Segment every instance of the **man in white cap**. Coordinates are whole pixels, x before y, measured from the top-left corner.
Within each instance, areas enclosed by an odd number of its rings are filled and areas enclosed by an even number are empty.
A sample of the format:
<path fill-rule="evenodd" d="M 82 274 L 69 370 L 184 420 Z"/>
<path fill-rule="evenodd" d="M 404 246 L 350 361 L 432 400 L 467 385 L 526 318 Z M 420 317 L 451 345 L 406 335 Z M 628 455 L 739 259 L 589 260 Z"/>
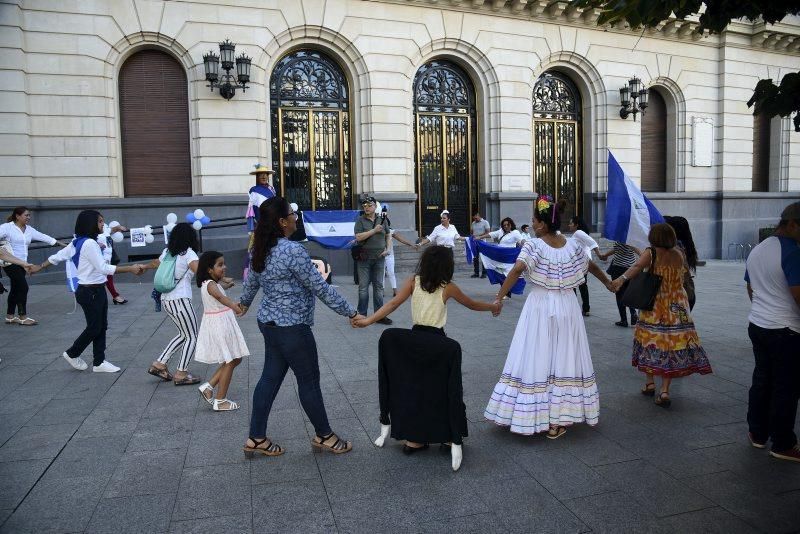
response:
<path fill-rule="evenodd" d="M 780 222 L 773 235 L 754 248 L 748 257 L 745 276 L 748 294 L 752 303 L 749 319 L 748 333 L 753 345 L 755 364 L 750 391 L 747 417 L 749 428 L 748 438 L 753 447 L 764 449 L 768 440 L 772 440 L 770 455 L 779 459 L 800 462 L 800 450 L 794 430 L 800 388 L 797 381 L 800 376 L 800 202 L 796 202 L 783 209 Z"/>

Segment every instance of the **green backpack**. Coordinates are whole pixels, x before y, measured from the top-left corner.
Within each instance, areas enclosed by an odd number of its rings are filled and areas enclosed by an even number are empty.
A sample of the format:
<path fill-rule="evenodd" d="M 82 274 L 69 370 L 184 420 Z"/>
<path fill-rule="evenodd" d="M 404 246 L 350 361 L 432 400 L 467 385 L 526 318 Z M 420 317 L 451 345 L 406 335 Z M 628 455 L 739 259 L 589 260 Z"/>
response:
<path fill-rule="evenodd" d="M 172 256 L 168 251 L 161 262 L 154 276 L 154 286 L 156 290 L 161 293 L 168 293 L 174 290 L 179 280 L 175 278 L 175 273 L 177 256 Z"/>

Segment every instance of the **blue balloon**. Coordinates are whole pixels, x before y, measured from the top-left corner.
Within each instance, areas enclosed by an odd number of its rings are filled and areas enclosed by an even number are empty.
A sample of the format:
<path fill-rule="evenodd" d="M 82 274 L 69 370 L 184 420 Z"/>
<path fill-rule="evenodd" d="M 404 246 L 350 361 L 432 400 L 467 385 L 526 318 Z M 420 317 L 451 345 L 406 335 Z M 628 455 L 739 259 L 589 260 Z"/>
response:
<path fill-rule="evenodd" d="M 186 221 L 191 224 L 192 223 L 196 220 L 195 216 L 194 216 L 193 212 L 189 212 L 186 216 Z"/>
<path fill-rule="evenodd" d="M 206 216 L 205 216 L 200 219 L 200 220 L 203 225 L 208 225 L 211 221 L 210 217 Z"/>

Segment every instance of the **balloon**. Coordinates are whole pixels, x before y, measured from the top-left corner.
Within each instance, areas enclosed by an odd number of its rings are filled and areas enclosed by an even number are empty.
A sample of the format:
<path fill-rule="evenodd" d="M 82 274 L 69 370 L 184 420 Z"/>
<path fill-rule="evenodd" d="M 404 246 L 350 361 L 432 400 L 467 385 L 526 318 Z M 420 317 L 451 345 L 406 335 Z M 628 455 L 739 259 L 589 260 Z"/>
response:
<path fill-rule="evenodd" d="M 194 210 L 194 214 L 193 212 L 194 218 L 198 220 L 203 218 L 205 215 L 203 210 L 198 208 L 199 209 Z"/>
<path fill-rule="evenodd" d="M 174 213 L 171 213 L 167 214 L 166 219 L 169 224 L 173 224 L 177 223 L 177 219 L 178 219 L 177 215 Z"/>
<path fill-rule="evenodd" d="M 111 237 L 113 242 L 119 243 L 123 241 L 124 237 L 123 233 L 121 232 L 116 232 L 111 235 Z"/>
<path fill-rule="evenodd" d="M 153 243 L 155 238 L 154 237 L 152 234 L 147 234 L 145 238 L 145 242 L 148 244 Z"/>
<path fill-rule="evenodd" d="M 297 204 L 293 202 L 290 204 L 291 209 L 295 212 L 299 211 L 299 208 Z"/>
<path fill-rule="evenodd" d="M 211 219 L 207 216 L 205 216 L 200 219 L 200 220 L 203 225 L 206 225 L 210 223 L 211 221 Z"/>
<path fill-rule="evenodd" d="M 195 230 L 199 230 L 198 231 L 202 229 L 202 223 L 200 220 L 195 220 L 192 224 L 192 226 Z"/>
<path fill-rule="evenodd" d="M 152 227 L 151 225 L 147 225 L 144 227 L 146 235 L 152 235 L 153 231 Z"/>
<path fill-rule="evenodd" d="M 192 223 L 196 220 L 196 219 L 193 213 L 189 212 L 191 213 L 187 213 L 186 217 L 185 217 L 187 222 L 191 224 Z"/>
<path fill-rule="evenodd" d="M 163 227 L 167 232 L 171 232 L 174 228 L 177 225 L 174 223 L 169 223 L 165 225 Z"/>
<path fill-rule="evenodd" d="M 120 226 L 120 224 L 119 222 L 115 220 L 116 221 L 110 221 L 112 222 L 108 223 L 109 228 L 114 228 L 118 226 Z"/>

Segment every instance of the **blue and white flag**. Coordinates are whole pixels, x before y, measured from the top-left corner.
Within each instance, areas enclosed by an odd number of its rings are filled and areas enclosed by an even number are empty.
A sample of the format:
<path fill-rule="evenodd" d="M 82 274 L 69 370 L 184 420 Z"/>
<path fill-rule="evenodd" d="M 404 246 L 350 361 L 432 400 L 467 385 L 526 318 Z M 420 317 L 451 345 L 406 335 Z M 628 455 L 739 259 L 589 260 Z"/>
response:
<path fill-rule="evenodd" d="M 521 249 L 517 247 L 503 247 L 470 237 L 465 243 L 465 250 L 468 263 L 471 264 L 476 253 L 479 254 L 479 258 L 486 270 L 487 276 L 491 284 L 503 284 L 507 275 L 513 267 Z M 520 294 L 524 293 L 525 283 L 524 279 L 521 276 L 511 289 L 511 293 Z"/>
<path fill-rule="evenodd" d="M 74 265 L 72 261 L 66 261 L 66 281 L 69 292 L 75 293 L 78 287 L 78 283 L 77 266 Z"/>
<path fill-rule="evenodd" d="M 336 211 L 303 211 L 303 220 L 305 232 L 308 239 L 316 242 L 326 248 L 335 249 L 346 249 L 351 248 L 355 238 L 354 226 L 360 212 L 353 210 L 340 210 Z"/>
<path fill-rule="evenodd" d="M 605 220 L 605 228 L 604 235 L 607 239 L 627 244 L 641 249 L 649 246 L 648 236 L 651 225 L 664 222 L 664 218 L 656 208 L 630 179 L 609 150 L 608 155 L 608 187 Z"/>

